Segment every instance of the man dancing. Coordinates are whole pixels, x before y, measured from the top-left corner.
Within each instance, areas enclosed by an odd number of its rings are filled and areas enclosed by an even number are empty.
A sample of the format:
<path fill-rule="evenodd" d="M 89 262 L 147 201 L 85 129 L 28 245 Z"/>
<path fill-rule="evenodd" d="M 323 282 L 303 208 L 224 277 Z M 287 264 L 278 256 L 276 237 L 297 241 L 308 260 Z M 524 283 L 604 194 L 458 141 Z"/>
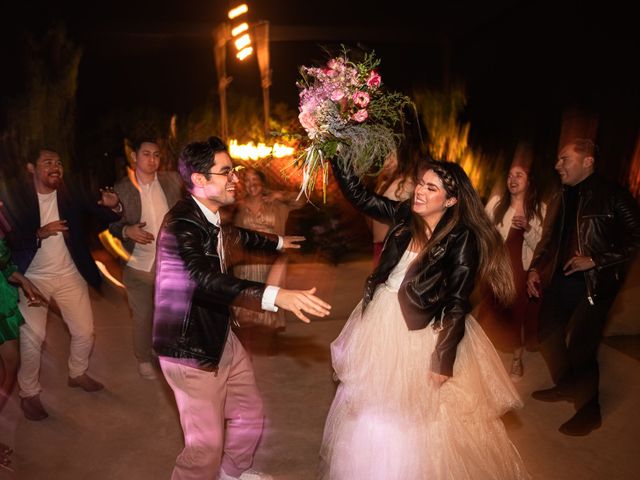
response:
<path fill-rule="evenodd" d="M 172 476 L 173 480 L 216 478 L 223 480 L 269 480 L 272 476 L 250 469 L 263 426 L 263 406 L 256 384 L 250 359 L 230 328 L 229 305 L 276 311 L 278 307 L 291 311 L 303 321 L 309 322 L 303 311 L 320 317 L 328 315 L 330 306 L 314 295 L 315 288 L 304 291 L 283 289 L 237 278 L 227 273 L 225 260 L 238 247 L 276 251 L 277 247 L 298 248 L 303 237 L 280 237 L 227 226 L 221 227 L 219 208 L 235 202 L 235 189 L 238 179 L 225 145 L 219 137 L 211 137 L 208 141 L 191 143 L 184 148 L 179 159 L 179 171 L 191 196 L 178 202 L 167 214 L 158 238 L 153 345 L 160 358 L 161 369 L 175 396 L 185 440 L 185 447 L 177 459 Z"/>

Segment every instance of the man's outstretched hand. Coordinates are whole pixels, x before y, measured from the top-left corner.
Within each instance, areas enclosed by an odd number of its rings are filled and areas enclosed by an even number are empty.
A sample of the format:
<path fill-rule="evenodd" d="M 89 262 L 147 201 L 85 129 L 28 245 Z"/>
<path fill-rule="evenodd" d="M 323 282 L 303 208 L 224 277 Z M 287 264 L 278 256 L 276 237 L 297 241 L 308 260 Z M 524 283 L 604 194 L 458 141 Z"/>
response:
<path fill-rule="evenodd" d="M 118 194 L 114 191 L 113 187 L 104 187 L 100 189 L 100 193 L 101 197 L 99 201 L 97 202 L 98 204 L 109 208 L 114 209 L 119 206 L 120 200 Z"/>
<path fill-rule="evenodd" d="M 317 291 L 315 287 L 308 290 L 296 290 L 280 289 L 275 300 L 275 305 L 279 307 L 292 312 L 301 320 L 307 324 L 311 321 L 303 312 L 316 316 L 321 317 L 327 316 L 330 312 L 331 306 L 313 294 Z"/>
<path fill-rule="evenodd" d="M 307 239 L 303 236 L 284 236 L 283 239 L 283 247 L 281 248 L 288 249 L 300 249 L 302 245 L 299 245 L 299 243 L 304 241 Z"/>

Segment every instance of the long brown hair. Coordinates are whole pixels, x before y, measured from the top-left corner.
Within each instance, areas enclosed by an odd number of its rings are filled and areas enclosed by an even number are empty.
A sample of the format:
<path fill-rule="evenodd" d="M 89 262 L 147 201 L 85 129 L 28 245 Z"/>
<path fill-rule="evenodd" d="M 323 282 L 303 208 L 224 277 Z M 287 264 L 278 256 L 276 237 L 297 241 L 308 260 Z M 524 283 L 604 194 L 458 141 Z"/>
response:
<path fill-rule="evenodd" d="M 474 233 L 478 247 L 479 260 L 478 277 L 480 281 L 487 284 L 492 290 L 496 298 L 504 304 L 510 304 L 515 296 L 515 287 L 509 259 L 501 236 L 485 212 L 483 204 L 465 172 L 458 164 L 451 162 L 433 161 L 423 166 L 422 173 L 431 170 L 441 179 L 447 198 L 456 198 L 457 202 L 447 209 L 440 221 L 437 229 L 429 236 L 429 229 L 425 221 L 417 213 L 412 213 L 411 229 L 413 238 L 418 244 L 423 245 L 421 255 L 426 255 L 433 247 L 441 242 L 453 229 L 458 224 L 464 225 Z"/>
<path fill-rule="evenodd" d="M 532 168 L 528 169 L 523 167 L 527 175 L 527 185 L 523 205 L 526 218 L 529 223 L 535 216 L 541 224 L 543 220 L 542 211 L 542 206 L 535 176 L 535 172 Z M 511 204 L 511 195 L 508 189 L 507 182 L 504 182 L 499 201 L 495 206 L 493 213 L 494 225 L 502 224 L 505 214 Z"/>

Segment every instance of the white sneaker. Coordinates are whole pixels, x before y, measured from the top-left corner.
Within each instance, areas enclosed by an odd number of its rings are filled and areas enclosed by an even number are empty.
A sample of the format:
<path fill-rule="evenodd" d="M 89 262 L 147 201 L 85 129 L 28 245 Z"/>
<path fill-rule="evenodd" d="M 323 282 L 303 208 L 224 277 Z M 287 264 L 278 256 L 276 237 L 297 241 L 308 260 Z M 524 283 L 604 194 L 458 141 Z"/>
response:
<path fill-rule="evenodd" d="M 274 480 L 272 476 L 268 474 L 251 469 L 244 471 L 239 477 L 235 477 L 228 475 L 222 468 L 220 471 L 219 480 Z"/>
<path fill-rule="evenodd" d="M 140 362 L 138 365 L 138 372 L 141 377 L 149 380 L 153 380 L 157 378 L 157 375 L 151 363 L 149 362 Z"/>

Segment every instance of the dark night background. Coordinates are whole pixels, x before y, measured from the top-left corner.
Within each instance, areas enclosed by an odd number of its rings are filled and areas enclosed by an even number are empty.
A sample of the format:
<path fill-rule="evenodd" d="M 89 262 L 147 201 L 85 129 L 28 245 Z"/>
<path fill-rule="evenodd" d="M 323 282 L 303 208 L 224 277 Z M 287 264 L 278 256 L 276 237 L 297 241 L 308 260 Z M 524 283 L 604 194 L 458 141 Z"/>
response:
<path fill-rule="evenodd" d="M 638 42 L 636 16 L 616 2 L 599 2 L 593 6 L 577 1 L 552 3 L 529 1 L 466 2 L 422 2 L 419 13 L 412 2 L 312 1 L 250 1 L 252 20 L 267 19 L 271 26 L 272 103 L 283 102 L 296 109 L 298 67 L 326 60 L 322 47 L 342 44 L 374 50 L 383 61 L 380 70 L 387 87 L 409 93 L 417 87 L 439 88 L 447 84 L 462 84 L 467 90 L 467 106 L 462 119 L 471 123 L 470 142 L 488 152 L 502 152 L 523 137 L 545 144 L 544 153 L 553 159 L 564 109 L 573 108 L 599 116 L 598 140 L 607 159 L 620 169 L 633 153 L 640 123 L 640 84 L 637 72 Z M 211 30 L 225 18 L 227 1 L 200 0 L 143 2 L 118 0 L 103 2 L 26 2 L 2 15 L 2 74 L 0 80 L 3 102 L 20 93 L 23 82 L 24 32 L 41 32 L 55 20 L 63 20 L 72 38 L 83 48 L 77 95 L 78 138 L 82 140 L 82 128 L 98 125 L 101 117 L 118 110 L 149 108 L 180 115 L 208 101 L 215 102 L 216 75 L 212 51 Z M 229 51 L 227 65 L 233 80 L 228 94 L 260 96 L 259 76 L 255 58 L 240 65 Z M 121 139 L 113 138 L 113 149 L 121 148 Z M 11 123 L 11 118 L 2 118 L 2 128 Z"/>

